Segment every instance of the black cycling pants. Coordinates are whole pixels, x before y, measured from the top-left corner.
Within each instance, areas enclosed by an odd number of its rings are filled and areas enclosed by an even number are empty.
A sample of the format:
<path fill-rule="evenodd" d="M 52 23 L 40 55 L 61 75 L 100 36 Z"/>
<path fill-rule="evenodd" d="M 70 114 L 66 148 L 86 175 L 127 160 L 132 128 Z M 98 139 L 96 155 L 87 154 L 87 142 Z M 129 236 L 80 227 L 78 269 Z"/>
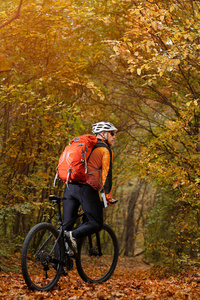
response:
<path fill-rule="evenodd" d="M 63 198 L 63 223 L 68 222 L 77 216 L 77 212 L 80 205 L 81 205 L 84 212 L 86 216 L 88 221 L 73 231 L 73 237 L 76 239 L 96 232 L 102 229 L 103 221 L 103 208 L 100 199 L 98 191 L 94 190 L 90 185 L 72 183 L 65 187 Z M 73 224 L 65 227 L 66 230 L 72 230 Z"/>

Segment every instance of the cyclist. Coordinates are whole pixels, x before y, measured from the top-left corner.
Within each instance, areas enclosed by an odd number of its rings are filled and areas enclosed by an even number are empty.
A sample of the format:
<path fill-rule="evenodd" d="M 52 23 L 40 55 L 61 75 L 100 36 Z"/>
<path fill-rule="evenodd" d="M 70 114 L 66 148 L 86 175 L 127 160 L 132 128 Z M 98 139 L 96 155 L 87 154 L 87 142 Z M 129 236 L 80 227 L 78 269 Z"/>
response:
<path fill-rule="evenodd" d="M 92 132 L 97 136 L 98 142 L 94 147 L 88 161 L 88 173 L 93 175 L 89 175 L 89 180 L 85 182 L 72 182 L 65 186 L 63 197 L 63 223 L 68 222 L 76 216 L 80 204 L 88 220 L 88 221 L 71 232 L 73 225 L 66 227 L 65 235 L 70 248 L 75 253 L 77 253 L 77 245 L 76 240 L 79 238 L 95 232 L 101 230 L 103 223 L 103 208 L 100 199 L 98 190 L 102 187 L 105 192 L 107 203 L 109 206 L 115 201 L 112 196 L 112 166 L 113 156 L 111 148 L 115 140 L 118 129 L 112 124 L 108 122 L 99 122 L 92 125 Z"/>

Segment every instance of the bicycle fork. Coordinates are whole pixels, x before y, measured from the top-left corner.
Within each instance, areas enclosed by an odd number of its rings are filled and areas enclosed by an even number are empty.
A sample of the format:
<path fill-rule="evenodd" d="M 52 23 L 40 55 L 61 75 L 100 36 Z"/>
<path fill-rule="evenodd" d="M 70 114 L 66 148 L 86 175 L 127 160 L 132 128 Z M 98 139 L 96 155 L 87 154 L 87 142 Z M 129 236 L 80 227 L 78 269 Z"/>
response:
<path fill-rule="evenodd" d="M 88 236 L 89 242 L 89 256 L 102 256 L 102 253 L 100 239 L 99 232 L 97 232 L 96 235 L 97 248 L 96 250 L 93 244 L 91 235 Z"/>

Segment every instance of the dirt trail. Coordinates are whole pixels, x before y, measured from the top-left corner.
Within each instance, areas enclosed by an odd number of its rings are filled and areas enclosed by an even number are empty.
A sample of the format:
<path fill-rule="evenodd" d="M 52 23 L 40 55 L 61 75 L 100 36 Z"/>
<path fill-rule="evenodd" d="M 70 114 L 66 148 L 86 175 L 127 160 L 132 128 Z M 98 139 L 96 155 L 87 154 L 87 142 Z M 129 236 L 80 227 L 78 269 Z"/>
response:
<path fill-rule="evenodd" d="M 155 273 L 152 273 L 150 266 L 138 259 L 128 258 L 120 258 L 115 272 L 110 280 L 102 284 L 89 284 L 82 281 L 79 276 L 76 270 L 70 271 L 68 277 L 61 277 L 60 281 L 53 291 L 47 292 L 30 291 L 26 286 L 20 272 L 16 273 L 12 272 L 0 272 L 0 299 L 4 299 L 8 300 L 13 299 L 19 300 L 23 299 L 27 300 L 38 299 L 40 300 L 45 299 L 91 300 L 95 300 L 134 299 L 175 299 L 179 300 L 181 299 L 200 300 L 200 274 L 196 269 L 184 276 L 173 277 L 160 279 Z"/>

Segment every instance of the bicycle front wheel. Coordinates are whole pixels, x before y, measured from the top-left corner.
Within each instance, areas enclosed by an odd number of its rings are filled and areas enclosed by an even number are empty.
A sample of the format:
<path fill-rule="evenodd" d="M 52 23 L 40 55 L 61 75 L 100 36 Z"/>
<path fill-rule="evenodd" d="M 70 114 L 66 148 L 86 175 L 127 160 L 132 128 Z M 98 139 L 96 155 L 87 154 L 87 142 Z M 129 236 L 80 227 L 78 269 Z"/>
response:
<path fill-rule="evenodd" d="M 116 267 L 118 259 L 118 243 L 117 238 L 114 232 L 108 225 L 104 224 L 101 231 L 93 235 L 82 238 L 78 244 L 78 254 L 76 260 L 76 264 L 78 272 L 80 276 L 84 281 L 89 282 L 105 282 L 110 278 L 114 271 Z"/>
<path fill-rule="evenodd" d="M 52 225 L 48 223 L 40 223 L 33 227 L 29 232 L 26 237 L 22 248 L 21 263 L 22 273 L 25 281 L 29 288 L 33 290 L 48 291 L 54 287 L 57 283 L 60 277 L 62 268 L 63 268 L 61 261 L 63 261 L 64 255 L 64 249 L 63 242 L 61 238 L 56 243 L 59 234 L 56 228 Z"/>

